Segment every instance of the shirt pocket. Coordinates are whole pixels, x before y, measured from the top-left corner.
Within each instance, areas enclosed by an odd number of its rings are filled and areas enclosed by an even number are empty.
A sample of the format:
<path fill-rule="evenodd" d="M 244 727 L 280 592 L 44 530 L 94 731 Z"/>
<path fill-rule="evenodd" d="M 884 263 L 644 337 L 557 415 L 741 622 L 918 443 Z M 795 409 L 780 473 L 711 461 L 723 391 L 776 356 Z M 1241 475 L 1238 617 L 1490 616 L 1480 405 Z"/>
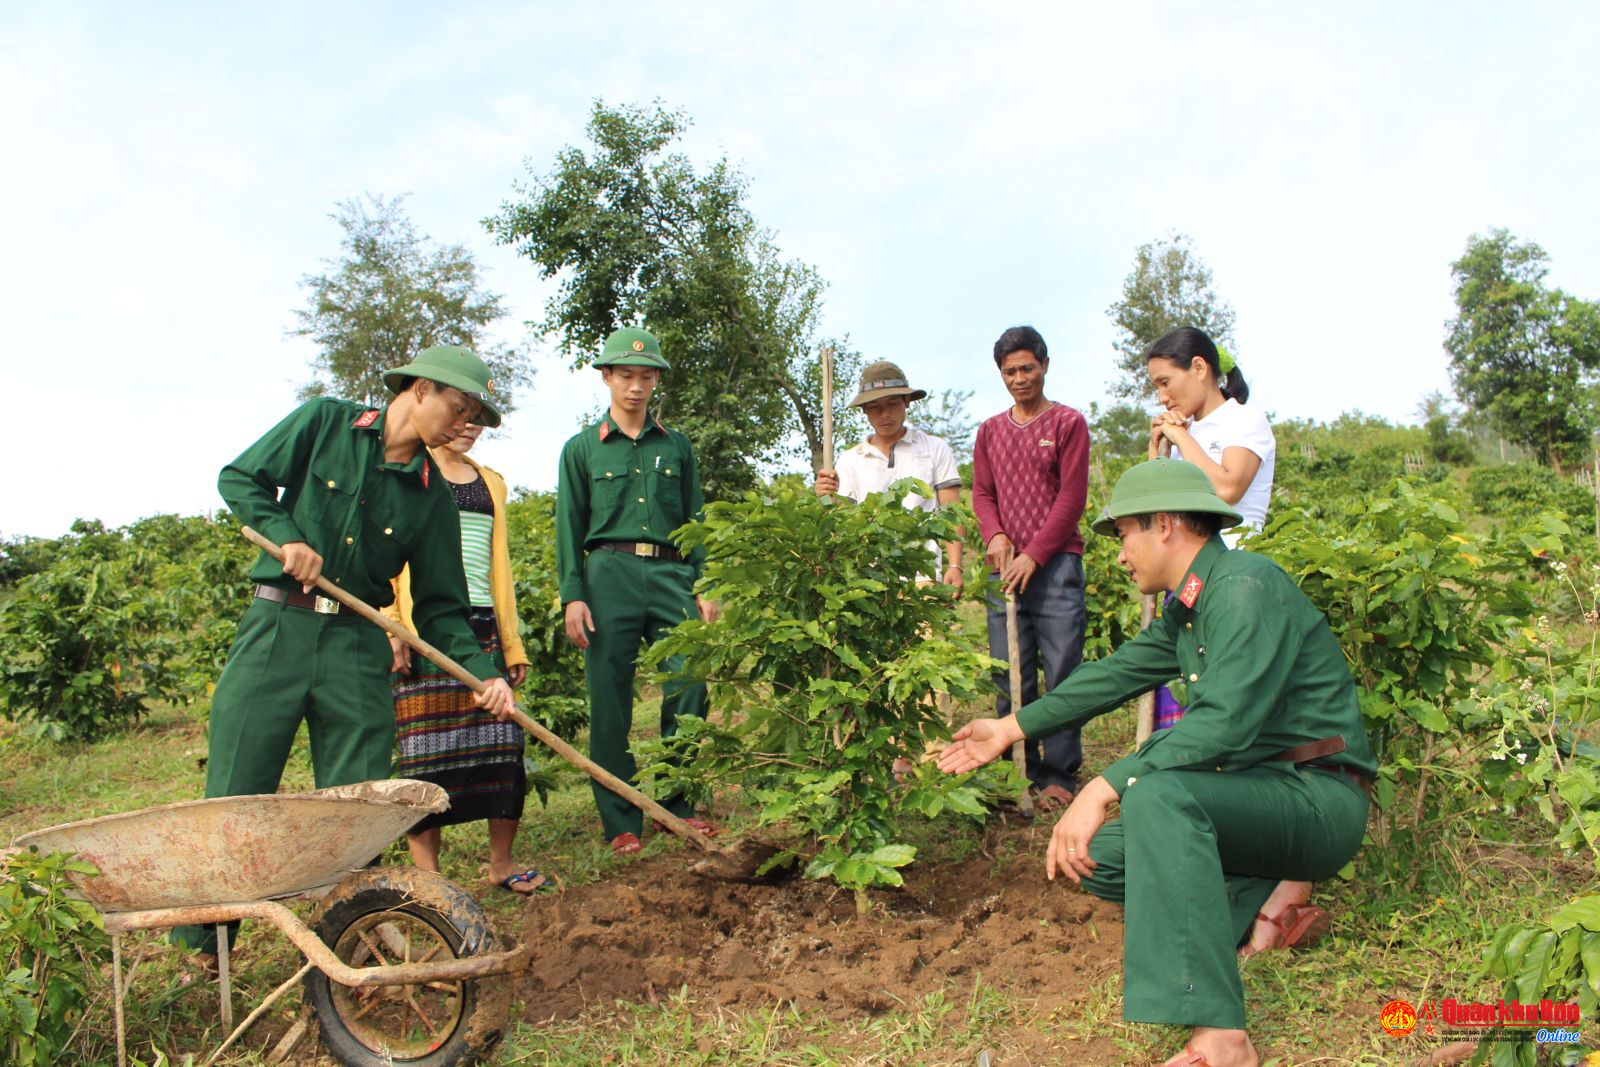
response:
<path fill-rule="evenodd" d="M 683 497 L 683 472 L 677 463 L 663 459 L 661 466 L 654 470 L 652 488 L 654 506 L 665 520 L 665 528 L 658 532 L 665 537 L 686 521 Z"/>
<path fill-rule="evenodd" d="M 313 467 L 298 510 L 329 533 L 335 533 L 344 525 L 354 500 L 356 485 L 354 480 L 345 477 L 342 470 Z M 316 545 L 320 551 L 327 552 L 331 546 Z"/>
<path fill-rule="evenodd" d="M 414 540 L 413 517 L 408 515 L 378 516 L 369 512 L 363 515 L 358 535 L 363 540 L 356 547 L 367 572 L 374 582 L 385 583 L 396 577 L 411 558 Z"/>
<path fill-rule="evenodd" d="M 626 468 L 623 464 L 597 465 L 590 468 L 590 507 L 593 515 L 603 520 L 613 514 L 623 500 L 628 481 Z"/>

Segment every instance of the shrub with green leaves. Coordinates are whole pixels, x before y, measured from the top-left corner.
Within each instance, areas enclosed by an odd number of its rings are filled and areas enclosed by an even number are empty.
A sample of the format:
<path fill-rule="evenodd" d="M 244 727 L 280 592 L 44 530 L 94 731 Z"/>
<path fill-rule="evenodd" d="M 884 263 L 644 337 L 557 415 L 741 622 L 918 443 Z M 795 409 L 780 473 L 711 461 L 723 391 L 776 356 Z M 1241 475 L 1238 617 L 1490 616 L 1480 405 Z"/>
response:
<path fill-rule="evenodd" d="M 648 651 L 647 662 L 661 668 L 682 656 L 682 671 L 657 676 L 706 680 L 713 688 L 710 720 L 682 720 L 671 748 L 677 762 L 654 762 L 645 771 L 666 789 L 736 785 L 758 804 L 760 824 L 784 822 L 813 836 L 818 846 L 804 873 L 856 890 L 858 907 L 865 911 L 868 887 L 902 883 L 897 869 L 912 861 L 916 849 L 900 840 L 902 819 L 950 812 L 982 819 L 986 794 L 1021 792 L 1009 763 L 968 776 L 945 777 L 930 763 L 917 763 L 930 742 L 950 736 L 933 694 L 964 700 L 988 695 L 994 661 L 980 649 L 986 638 L 961 624 L 950 589 L 915 579 L 938 572 L 930 543 L 951 539 L 959 510 L 912 511 L 898 504 L 909 480 L 858 505 L 838 497 L 825 503 L 804 487 L 783 487 L 708 506 L 706 520 L 676 533 L 685 550 L 704 547 L 708 563 L 700 592 L 722 603 L 720 622 L 685 621 Z M 915 768 L 899 783 L 891 770 L 896 758 L 911 760 Z"/>
<path fill-rule="evenodd" d="M 90 998 L 90 978 L 109 957 L 109 941 L 98 913 L 72 891 L 71 874 L 97 875 L 95 867 L 61 854 L 42 855 L 32 848 L 0 853 L 0 1037 L 4 1063 L 28 1067 L 62 1062 Z"/>
<path fill-rule="evenodd" d="M 1592 520 L 1595 505 L 1593 493 L 1570 478 L 1538 464 L 1526 463 L 1474 468 L 1468 476 L 1467 487 L 1473 506 L 1483 514 L 1510 521 L 1524 521 L 1544 511 L 1554 512 L 1577 522 Z"/>
<path fill-rule="evenodd" d="M 170 661 L 176 651 L 181 613 L 175 599 L 146 583 L 152 569 L 150 555 L 128 544 L 120 531 L 110 531 L 97 522 L 79 520 L 59 543 L 52 566 L 18 581 L 13 596 L 0 606 L 0 643 L 7 651 L 0 663 L 0 716 L 27 724 L 27 732 L 55 739 L 91 739 L 105 730 L 138 720 L 150 700 L 171 698 L 177 685 Z"/>

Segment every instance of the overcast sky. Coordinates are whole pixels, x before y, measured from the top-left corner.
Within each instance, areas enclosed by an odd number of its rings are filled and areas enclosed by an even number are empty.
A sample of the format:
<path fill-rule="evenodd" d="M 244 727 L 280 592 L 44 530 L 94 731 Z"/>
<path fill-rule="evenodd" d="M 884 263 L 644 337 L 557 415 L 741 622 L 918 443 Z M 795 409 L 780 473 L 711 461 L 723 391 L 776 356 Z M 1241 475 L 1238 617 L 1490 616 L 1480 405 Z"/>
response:
<path fill-rule="evenodd" d="M 1594 3 L 1258 4 L 623 3 L 26 4 L 0 0 L 0 197 L 5 403 L 20 444 L 0 473 L 0 534 L 59 535 L 77 515 L 119 524 L 150 513 L 215 510 L 215 472 L 292 407 L 312 350 L 286 335 L 306 297 L 299 280 L 339 250 L 334 203 L 363 193 L 408 194 L 407 211 L 426 234 L 470 247 L 514 313 L 501 334 L 522 341 L 549 294 L 531 264 L 492 244 L 480 223 L 564 145 L 580 143 L 591 102 L 667 103 L 695 120 L 685 149 L 702 163 L 725 153 L 750 176 L 751 208 L 788 254 L 814 264 L 830 283 L 824 325 L 872 357 L 901 361 L 918 387 L 974 389 L 973 415 L 989 415 L 1007 404 L 988 352 L 1001 328 L 1031 321 L 1051 343 L 1050 395 L 1081 408 L 1105 397 L 1114 355 L 1108 316 L 1138 244 L 1174 231 L 1188 234 L 1237 314 L 1235 350 L 1257 403 L 1278 417 L 1332 418 L 1352 408 L 1408 422 L 1424 394 L 1449 388 L 1440 338 L 1452 310 L 1449 268 L 1470 235 L 1500 225 L 1547 248 L 1554 283 L 1589 299 L 1600 295 L 1595 193 L 1600 165 L 1600 104 L 1591 61 L 1600 15 Z M 600 398 L 597 373 L 571 374 L 534 338 L 539 377 L 502 433 L 475 452 L 520 486 L 552 488 L 559 445 Z"/>

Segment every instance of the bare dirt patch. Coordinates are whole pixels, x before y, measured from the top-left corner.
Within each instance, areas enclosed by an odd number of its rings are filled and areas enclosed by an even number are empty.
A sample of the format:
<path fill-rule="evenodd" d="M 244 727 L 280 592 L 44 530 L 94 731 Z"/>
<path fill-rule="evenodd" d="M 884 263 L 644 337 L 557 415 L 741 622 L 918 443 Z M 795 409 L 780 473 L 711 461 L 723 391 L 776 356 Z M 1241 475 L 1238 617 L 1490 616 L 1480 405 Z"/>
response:
<path fill-rule="evenodd" d="M 529 911 L 520 939 L 535 946 L 531 966 L 517 984 L 530 1022 L 569 1019 L 619 999 L 648 1001 L 686 987 L 697 998 L 740 1011 L 779 1002 L 841 1020 L 903 1008 L 929 993 L 980 976 L 984 983 L 1036 1001 L 1041 1013 L 1080 1002 L 1089 989 L 1121 970 L 1122 909 L 1083 893 L 1062 879 L 1048 884 L 1043 876 L 1043 838 L 1022 827 L 990 834 L 991 853 L 957 863 L 913 865 L 901 890 L 874 894 L 874 912 L 857 919 L 851 894 L 799 879 L 774 887 L 706 883 L 689 875 L 684 854 L 655 856 L 631 866 L 625 874 L 542 901 Z"/>

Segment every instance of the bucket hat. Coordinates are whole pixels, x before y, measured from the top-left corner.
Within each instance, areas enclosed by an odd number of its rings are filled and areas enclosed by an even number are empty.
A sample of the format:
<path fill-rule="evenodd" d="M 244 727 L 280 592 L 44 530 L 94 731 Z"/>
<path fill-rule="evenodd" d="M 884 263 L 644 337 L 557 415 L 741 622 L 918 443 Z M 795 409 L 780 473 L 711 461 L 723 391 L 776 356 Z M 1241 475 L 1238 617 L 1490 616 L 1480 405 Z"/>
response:
<path fill-rule="evenodd" d="M 641 366 L 665 370 L 671 368 L 661 354 L 659 342 L 653 334 L 639 327 L 626 327 L 615 331 L 606 339 L 601 356 L 593 362 L 595 367 L 618 366 Z"/>
<path fill-rule="evenodd" d="M 861 407 L 870 402 L 890 397 L 903 396 L 908 402 L 924 398 L 928 395 L 925 390 L 911 388 L 902 370 L 894 363 L 887 361 L 879 361 L 869 365 L 863 370 L 858 394 L 848 403 L 849 407 Z"/>
<path fill-rule="evenodd" d="M 422 378 L 457 389 L 482 405 L 482 411 L 473 421 L 491 429 L 501 424 L 501 413 L 491 394 L 493 385 L 488 366 L 472 350 L 456 345 L 437 345 L 419 352 L 410 364 L 384 372 L 383 379 L 390 392 L 398 394 L 406 378 Z"/>
<path fill-rule="evenodd" d="M 1168 458 L 1158 458 L 1134 466 L 1121 476 L 1112 490 L 1111 498 L 1100 517 L 1091 526 L 1095 533 L 1108 536 L 1116 535 L 1115 523 L 1119 518 L 1162 512 L 1196 512 L 1222 515 L 1231 527 L 1242 522 L 1241 514 L 1218 497 L 1208 477 L 1196 465 Z"/>

